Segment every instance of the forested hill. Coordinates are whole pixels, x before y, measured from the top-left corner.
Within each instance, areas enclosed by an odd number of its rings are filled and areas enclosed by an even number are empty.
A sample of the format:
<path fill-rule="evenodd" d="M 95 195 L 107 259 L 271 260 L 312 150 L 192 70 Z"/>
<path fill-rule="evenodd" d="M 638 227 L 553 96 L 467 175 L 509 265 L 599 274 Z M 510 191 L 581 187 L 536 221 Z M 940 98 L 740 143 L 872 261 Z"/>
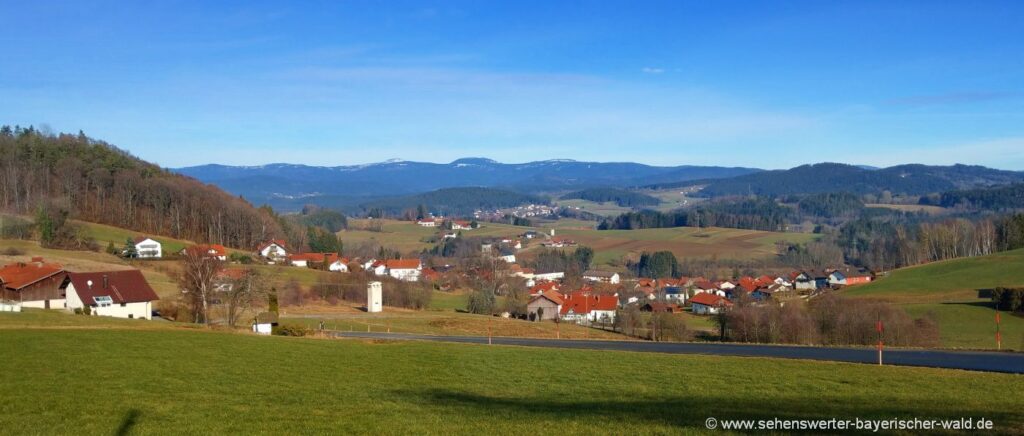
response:
<path fill-rule="evenodd" d="M 471 215 L 474 211 L 480 209 L 489 210 L 512 207 L 529 204 L 548 204 L 548 198 L 533 195 L 491 188 L 472 187 L 468 188 L 447 188 L 426 193 L 380 199 L 361 204 L 361 208 L 372 213 L 381 212 L 385 215 L 398 215 L 409 209 L 414 210 L 420 206 L 425 206 L 429 212 L 446 216 L 450 215 L 461 216 Z"/>
<path fill-rule="evenodd" d="M 281 236 L 280 226 L 269 211 L 258 210 L 242 199 L 224 192 L 218 188 L 166 170 L 137 158 L 105 142 L 89 138 L 83 134 L 44 134 L 32 128 L 14 128 L 6 126 L 0 128 L 0 166 L 3 172 L 0 182 L 0 208 L 5 211 L 28 215 L 48 214 L 61 220 L 66 217 L 116 226 L 140 232 L 250 249 L 271 236 Z"/>
<path fill-rule="evenodd" d="M 875 194 L 887 191 L 894 194 L 919 195 L 1024 181 L 1024 173 L 999 170 L 978 166 L 959 165 L 947 166 L 932 166 L 913 164 L 896 166 L 874 170 L 834 162 L 799 166 L 788 170 L 769 171 L 710 181 L 699 194 L 710 197 L 745 195 L 775 196 L 835 192 L 848 192 L 858 194 Z"/>
<path fill-rule="evenodd" d="M 931 204 L 949 208 L 976 209 L 999 211 L 1015 211 L 1024 210 L 1024 183 L 1008 185 L 947 192 L 940 195 L 922 199 L 922 204 Z"/>

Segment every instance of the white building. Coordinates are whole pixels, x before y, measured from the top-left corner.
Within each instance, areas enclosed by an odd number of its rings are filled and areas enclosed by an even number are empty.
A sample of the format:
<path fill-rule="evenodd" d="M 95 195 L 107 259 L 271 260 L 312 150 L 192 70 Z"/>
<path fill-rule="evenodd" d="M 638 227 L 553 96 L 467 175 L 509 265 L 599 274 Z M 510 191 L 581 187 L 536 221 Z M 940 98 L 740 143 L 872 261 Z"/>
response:
<path fill-rule="evenodd" d="M 691 308 L 693 314 L 717 314 L 722 310 L 733 305 L 731 302 L 723 297 L 713 293 L 705 292 L 697 294 L 690 298 Z"/>
<path fill-rule="evenodd" d="M 69 273 L 64 285 L 68 311 L 88 307 L 92 315 L 126 318 L 152 319 L 152 302 L 160 300 L 139 270 L 116 271 L 81 273 Z"/>
<path fill-rule="evenodd" d="M 385 262 L 388 274 L 390 277 L 403 281 L 414 282 L 419 280 L 422 269 L 422 265 L 419 259 L 392 259 Z"/>
<path fill-rule="evenodd" d="M 142 259 L 157 259 L 162 257 L 162 244 L 156 240 L 143 236 L 133 238 L 134 248 L 136 253 L 136 257 Z"/>
<path fill-rule="evenodd" d="M 261 312 L 254 320 L 252 326 L 252 331 L 259 335 L 271 335 L 273 331 L 273 327 L 278 325 L 278 314 L 275 312 Z"/>
<path fill-rule="evenodd" d="M 618 273 L 604 271 L 590 270 L 583 273 L 582 278 L 593 282 L 600 282 L 614 284 L 620 284 L 620 277 Z"/>
<path fill-rule="evenodd" d="M 382 283 L 378 281 L 373 281 L 368 283 L 367 294 L 367 312 L 374 313 L 381 312 L 383 307 L 382 304 Z"/>
<path fill-rule="evenodd" d="M 534 273 L 533 279 L 537 281 L 552 281 L 564 279 L 566 273 L 562 272 L 550 272 L 546 273 Z"/>
<path fill-rule="evenodd" d="M 288 257 L 288 252 L 284 241 L 275 239 L 262 244 L 257 251 L 260 256 L 270 259 L 282 259 Z"/>
<path fill-rule="evenodd" d="M 432 219 L 419 219 L 421 220 L 417 220 L 417 224 L 422 227 L 436 227 L 437 225 L 436 221 Z"/>

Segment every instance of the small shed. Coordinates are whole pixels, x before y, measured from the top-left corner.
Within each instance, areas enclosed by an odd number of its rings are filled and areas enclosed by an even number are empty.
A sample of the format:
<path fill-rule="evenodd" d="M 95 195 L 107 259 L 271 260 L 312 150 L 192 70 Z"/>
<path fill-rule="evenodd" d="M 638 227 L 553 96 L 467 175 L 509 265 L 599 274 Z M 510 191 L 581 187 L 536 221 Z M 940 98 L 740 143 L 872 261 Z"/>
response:
<path fill-rule="evenodd" d="M 261 312 L 254 318 L 252 329 L 254 333 L 262 335 L 269 335 L 272 333 L 273 327 L 278 325 L 278 312 Z"/>

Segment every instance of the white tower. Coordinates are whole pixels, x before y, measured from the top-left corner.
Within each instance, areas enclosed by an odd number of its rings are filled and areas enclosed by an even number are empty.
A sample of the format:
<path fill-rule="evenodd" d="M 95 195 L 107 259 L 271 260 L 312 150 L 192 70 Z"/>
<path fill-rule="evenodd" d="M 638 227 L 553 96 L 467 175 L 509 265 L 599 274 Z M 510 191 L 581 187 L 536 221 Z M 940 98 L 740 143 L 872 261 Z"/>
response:
<path fill-rule="evenodd" d="M 382 283 L 378 281 L 373 281 L 368 283 L 367 294 L 367 312 L 374 313 L 382 311 Z"/>

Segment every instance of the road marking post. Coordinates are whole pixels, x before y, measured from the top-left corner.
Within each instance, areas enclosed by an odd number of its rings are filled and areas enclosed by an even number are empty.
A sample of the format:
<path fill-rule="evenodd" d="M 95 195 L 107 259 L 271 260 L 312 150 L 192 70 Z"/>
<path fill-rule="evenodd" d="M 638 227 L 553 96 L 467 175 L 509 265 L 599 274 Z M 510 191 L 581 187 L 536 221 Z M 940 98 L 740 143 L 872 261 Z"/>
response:
<path fill-rule="evenodd" d="M 878 364 L 879 366 L 883 365 L 883 331 L 884 333 L 883 325 L 881 320 L 879 320 L 876 326 L 878 333 L 879 338 L 878 341 Z"/>
<path fill-rule="evenodd" d="M 1000 314 L 997 309 L 995 316 L 996 328 L 996 334 L 997 350 L 1001 350 L 1001 341 Z"/>

